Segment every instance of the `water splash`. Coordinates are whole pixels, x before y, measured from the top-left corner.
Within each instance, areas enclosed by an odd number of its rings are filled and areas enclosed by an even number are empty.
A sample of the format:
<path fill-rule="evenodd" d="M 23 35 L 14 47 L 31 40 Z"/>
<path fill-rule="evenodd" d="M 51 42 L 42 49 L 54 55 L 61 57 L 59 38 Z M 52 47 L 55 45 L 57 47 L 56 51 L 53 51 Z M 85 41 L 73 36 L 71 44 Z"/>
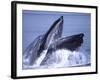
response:
<path fill-rule="evenodd" d="M 72 53 L 72 51 L 61 49 L 63 50 L 58 50 L 52 53 L 50 57 L 47 59 L 45 64 L 44 65 L 40 65 L 43 60 L 46 56 L 47 50 L 45 50 L 42 52 L 40 57 L 36 59 L 35 63 L 31 66 L 29 65 L 28 65 L 25 67 L 23 68 L 29 68 L 27 69 L 36 68 L 59 68 L 63 67 L 61 68 L 66 67 L 73 67 L 82 66 L 86 66 L 86 65 L 91 63 L 88 61 L 88 57 L 83 53 L 79 51 L 73 51 Z"/>

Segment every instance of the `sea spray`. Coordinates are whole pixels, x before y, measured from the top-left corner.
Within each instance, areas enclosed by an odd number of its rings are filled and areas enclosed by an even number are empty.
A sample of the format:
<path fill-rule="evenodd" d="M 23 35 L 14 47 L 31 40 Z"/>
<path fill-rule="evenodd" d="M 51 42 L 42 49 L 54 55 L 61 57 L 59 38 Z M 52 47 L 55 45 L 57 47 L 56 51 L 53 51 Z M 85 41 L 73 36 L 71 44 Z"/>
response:
<path fill-rule="evenodd" d="M 87 64 L 87 60 L 85 55 L 81 52 L 75 51 L 72 52 L 72 51 L 61 49 L 63 50 L 57 50 L 57 51 L 52 53 L 51 57 L 49 58 L 44 66 L 48 65 L 48 68 L 55 67 L 53 68 L 62 67 L 68 67 L 75 66 L 79 66 Z M 40 65 L 40 67 L 41 67 L 41 66 Z"/>

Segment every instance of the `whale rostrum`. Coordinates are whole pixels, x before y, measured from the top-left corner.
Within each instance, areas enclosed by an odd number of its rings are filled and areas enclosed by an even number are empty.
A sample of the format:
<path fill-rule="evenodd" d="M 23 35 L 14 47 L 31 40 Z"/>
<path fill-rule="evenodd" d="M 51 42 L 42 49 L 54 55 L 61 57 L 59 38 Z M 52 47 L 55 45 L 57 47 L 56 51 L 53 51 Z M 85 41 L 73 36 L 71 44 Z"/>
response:
<path fill-rule="evenodd" d="M 45 64 L 46 61 L 52 53 L 53 52 L 59 49 L 66 49 L 72 51 L 73 51 L 80 47 L 83 42 L 83 38 L 84 34 L 82 33 L 81 33 L 74 35 L 66 37 L 63 37 L 62 39 L 63 25 L 63 21 L 64 23 L 63 16 L 62 16 L 56 20 L 48 30 L 47 32 L 42 35 L 38 36 L 26 49 L 23 54 L 25 56 L 22 58 L 27 59 L 28 59 L 28 63 L 27 61 L 25 62 L 24 63 L 24 64 L 33 65 L 35 60 L 39 57 L 40 57 L 41 53 L 45 50 L 47 49 L 46 57 L 44 59 L 41 63 L 41 65 Z"/>

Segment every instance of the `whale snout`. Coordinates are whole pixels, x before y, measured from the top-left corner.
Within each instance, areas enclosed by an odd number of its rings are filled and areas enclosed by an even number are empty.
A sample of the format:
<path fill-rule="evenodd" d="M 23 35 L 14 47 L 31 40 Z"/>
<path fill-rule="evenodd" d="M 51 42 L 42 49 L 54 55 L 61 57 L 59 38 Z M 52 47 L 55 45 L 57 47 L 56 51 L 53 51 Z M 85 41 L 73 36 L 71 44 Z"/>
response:
<path fill-rule="evenodd" d="M 76 45 L 77 47 L 77 45 L 81 45 L 83 43 L 83 39 L 84 35 L 82 32 L 81 34 L 73 35 L 69 38 L 68 42 Z M 67 42 L 67 39 L 66 40 Z"/>
<path fill-rule="evenodd" d="M 85 34 L 81 33 L 79 34 L 78 34 L 72 37 L 80 38 L 83 38 L 85 36 L 83 35 Z"/>

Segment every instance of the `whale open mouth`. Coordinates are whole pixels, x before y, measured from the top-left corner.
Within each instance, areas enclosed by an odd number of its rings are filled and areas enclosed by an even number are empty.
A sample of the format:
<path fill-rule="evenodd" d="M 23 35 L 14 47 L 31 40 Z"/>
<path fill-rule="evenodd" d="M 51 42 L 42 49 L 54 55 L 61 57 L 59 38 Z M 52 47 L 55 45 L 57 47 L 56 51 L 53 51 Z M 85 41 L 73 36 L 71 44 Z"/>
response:
<path fill-rule="evenodd" d="M 38 66 L 45 65 L 45 64 L 53 53 L 56 52 L 58 51 L 56 50 L 62 50 L 60 49 L 68 50 L 72 52 L 75 51 L 82 45 L 83 41 L 84 34 L 82 33 L 76 34 L 71 36 L 63 37 L 62 38 L 63 26 L 63 16 L 62 16 L 56 20 L 47 32 L 37 37 L 27 48 L 24 52 L 23 55 L 23 68 L 25 68 L 25 66 L 32 66 L 36 64 L 36 62 L 40 62 L 38 64 Z M 46 51 L 45 52 L 45 53 L 42 52 Z M 39 61 L 36 60 L 38 59 Z M 46 65 L 48 65 L 47 63 Z"/>

